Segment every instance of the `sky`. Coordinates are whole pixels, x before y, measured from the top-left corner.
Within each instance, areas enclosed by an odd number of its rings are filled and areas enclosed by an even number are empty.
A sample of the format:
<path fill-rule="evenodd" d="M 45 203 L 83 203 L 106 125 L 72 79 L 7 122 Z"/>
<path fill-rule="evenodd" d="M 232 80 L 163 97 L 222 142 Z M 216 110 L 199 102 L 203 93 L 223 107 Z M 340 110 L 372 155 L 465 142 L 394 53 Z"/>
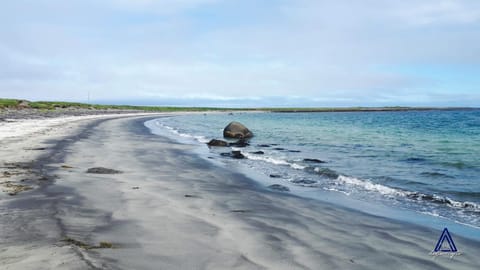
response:
<path fill-rule="evenodd" d="M 347 0 L 98 0 L 0 0 L 0 97 L 36 100 L 60 100 L 86 102 L 156 105 L 223 106 L 233 107 L 284 106 L 328 107 L 335 106 L 465 106 L 480 107 L 480 1 L 476 0 Z"/>

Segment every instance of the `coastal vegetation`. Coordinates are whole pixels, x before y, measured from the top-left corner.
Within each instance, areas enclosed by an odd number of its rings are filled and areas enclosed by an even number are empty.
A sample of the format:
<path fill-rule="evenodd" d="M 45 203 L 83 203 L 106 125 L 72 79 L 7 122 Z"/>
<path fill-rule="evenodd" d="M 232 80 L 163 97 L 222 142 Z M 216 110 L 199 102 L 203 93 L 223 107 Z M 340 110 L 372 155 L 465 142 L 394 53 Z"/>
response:
<path fill-rule="evenodd" d="M 461 107 L 406 107 L 402 106 L 382 107 L 316 107 L 294 108 L 275 107 L 253 108 L 230 108 L 208 107 L 193 107 L 171 106 L 149 106 L 119 105 L 93 104 L 74 102 L 50 101 L 30 101 L 18 99 L 0 99 L 0 109 L 30 109 L 49 110 L 64 109 L 68 108 L 72 109 L 107 110 L 125 110 L 155 112 L 164 112 L 201 111 L 263 111 L 283 113 L 314 112 L 364 112 L 387 111 L 434 110 L 443 110 L 474 109 L 476 108 Z"/>
<path fill-rule="evenodd" d="M 15 99 L 0 99 L 0 109 L 31 109 L 52 110 L 59 109 L 72 108 L 98 110 L 129 110 L 159 112 L 191 111 L 202 111 L 221 110 L 225 110 L 225 108 L 196 107 L 186 107 L 164 106 L 143 106 L 121 105 L 88 104 L 84 103 L 72 102 L 50 101 L 31 101 Z M 227 109 L 230 110 L 239 110 L 237 109 Z"/>

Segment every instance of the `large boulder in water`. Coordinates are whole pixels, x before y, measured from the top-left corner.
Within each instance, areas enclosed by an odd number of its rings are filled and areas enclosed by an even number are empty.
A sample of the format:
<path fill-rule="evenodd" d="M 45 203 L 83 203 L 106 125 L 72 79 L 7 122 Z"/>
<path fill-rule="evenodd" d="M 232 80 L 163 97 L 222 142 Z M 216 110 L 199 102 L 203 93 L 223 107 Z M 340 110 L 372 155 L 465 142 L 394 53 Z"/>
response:
<path fill-rule="evenodd" d="M 253 137 L 253 133 L 246 127 L 242 124 L 234 121 L 234 122 L 229 123 L 224 129 L 223 133 L 224 137 L 229 138 L 235 138 L 242 139 L 249 138 Z"/>

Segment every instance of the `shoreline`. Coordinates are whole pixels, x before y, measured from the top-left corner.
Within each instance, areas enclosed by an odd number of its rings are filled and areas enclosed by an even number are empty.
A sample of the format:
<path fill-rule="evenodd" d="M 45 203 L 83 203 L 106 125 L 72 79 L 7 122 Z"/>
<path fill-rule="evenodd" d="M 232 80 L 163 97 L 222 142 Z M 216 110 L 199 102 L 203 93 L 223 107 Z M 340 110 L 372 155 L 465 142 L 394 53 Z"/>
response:
<path fill-rule="evenodd" d="M 159 265 L 168 268 L 183 269 L 196 266 L 200 269 L 313 269 L 324 268 L 363 269 L 382 268 L 382 264 L 388 263 L 395 267 L 411 267 L 421 269 L 440 269 L 451 267 L 457 269 L 474 269 L 476 261 L 474 257 L 480 246 L 478 242 L 454 236 L 457 245 L 465 254 L 452 260 L 445 258 L 433 259 L 429 254 L 438 238 L 437 231 L 353 211 L 325 203 L 259 188 L 256 182 L 236 172 L 215 166 L 192 153 L 192 147 L 174 142 L 166 138 L 151 134 L 143 124 L 152 115 L 129 118 L 115 117 L 111 119 L 87 120 L 88 124 L 64 131 L 64 137 L 50 142 L 52 152 L 37 169 L 55 179 L 36 190 L 23 192 L 10 198 L 9 207 L 4 205 L 5 195 L 1 197 L 2 211 L 16 209 L 23 217 L 5 222 L 6 215 L 2 213 L 2 225 L 33 227 L 24 231 L 35 236 L 33 240 L 15 231 L 3 232 L 2 238 L 18 242 L 17 246 L 1 244 L 0 265 L 13 268 L 21 266 L 26 269 L 47 269 L 53 265 L 59 269 L 157 269 Z M 66 237 L 93 246 L 104 240 L 116 248 L 86 250 L 74 243 L 65 243 Z M 89 175 L 84 172 L 95 165 L 123 171 L 112 175 Z M 40 221 L 26 226 L 32 217 L 45 217 Z M 41 144 L 50 136 L 46 135 L 31 142 Z M 49 258 L 48 251 L 60 255 Z M 24 262 L 37 262 L 34 268 Z M 17 253 L 17 261 L 10 259 Z"/>

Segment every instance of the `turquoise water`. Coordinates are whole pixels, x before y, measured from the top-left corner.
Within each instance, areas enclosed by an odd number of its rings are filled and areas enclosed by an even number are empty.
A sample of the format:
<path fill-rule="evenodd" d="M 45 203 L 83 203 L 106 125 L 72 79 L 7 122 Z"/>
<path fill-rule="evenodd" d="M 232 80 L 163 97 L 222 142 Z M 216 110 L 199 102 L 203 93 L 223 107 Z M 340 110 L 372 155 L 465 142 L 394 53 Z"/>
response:
<path fill-rule="evenodd" d="M 292 191 L 304 189 L 310 193 L 318 191 L 344 194 L 353 200 L 376 203 L 447 219 L 480 228 L 480 110 L 464 111 L 361 112 L 323 113 L 273 113 L 197 114 L 156 119 L 149 127 L 165 131 L 175 137 L 194 143 L 202 144 L 213 138 L 221 139 L 223 128 L 231 121 L 243 122 L 256 136 L 250 140 L 250 146 L 239 149 L 248 159 L 234 160 L 220 156 L 220 152 L 229 152 L 226 148 L 210 149 L 209 156 L 230 163 L 241 163 L 260 175 L 267 177 L 274 175 L 273 182 L 292 187 Z M 306 162 L 305 158 L 322 160 L 326 163 Z M 253 154 L 261 150 L 265 154 Z"/>

